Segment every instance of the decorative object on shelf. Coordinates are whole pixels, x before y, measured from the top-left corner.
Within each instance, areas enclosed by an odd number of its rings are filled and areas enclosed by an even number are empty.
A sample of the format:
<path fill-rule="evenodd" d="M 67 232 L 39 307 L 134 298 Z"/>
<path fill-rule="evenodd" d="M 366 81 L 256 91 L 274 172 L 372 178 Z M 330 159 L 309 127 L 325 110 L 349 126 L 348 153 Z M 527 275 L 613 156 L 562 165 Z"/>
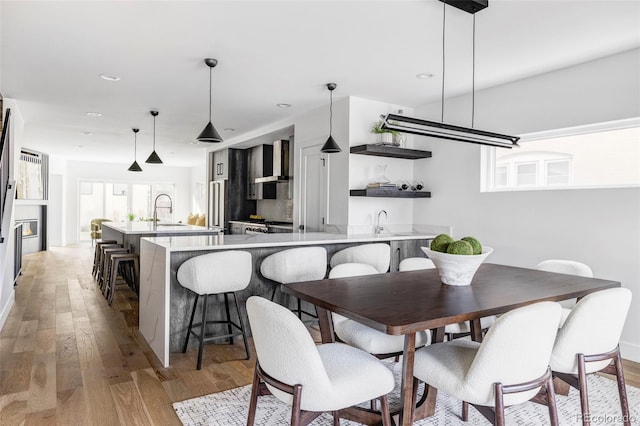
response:
<path fill-rule="evenodd" d="M 416 160 L 414 159 L 430 158 L 433 154 L 429 151 L 408 149 L 390 145 L 382 145 L 369 144 L 350 147 L 350 153 L 355 154 L 387 157 Z"/>
<path fill-rule="evenodd" d="M 457 286 L 462 286 L 471 284 L 472 279 L 479 267 L 488 256 L 492 253 L 493 249 L 486 246 L 482 248 L 482 253 L 477 255 L 462 255 L 452 254 L 434 251 L 426 247 L 420 247 L 423 251 L 433 262 L 437 267 L 442 283 Z"/>
<path fill-rule="evenodd" d="M 431 198 L 431 193 L 427 191 L 403 191 L 394 186 L 390 187 L 384 187 L 360 189 L 354 189 L 350 190 L 350 196 L 377 197 L 400 198 Z"/>
<path fill-rule="evenodd" d="M 210 75 L 209 106 L 209 122 L 202 131 L 196 139 L 201 142 L 214 143 L 224 142 L 220 135 L 215 128 L 212 123 L 212 69 L 217 65 L 218 61 L 212 58 L 204 59 L 205 64 L 209 67 Z"/>
<path fill-rule="evenodd" d="M 389 114 L 381 117 L 382 128 L 399 132 L 407 133 L 465 142 L 508 148 L 518 146 L 519 137 L 480 130 L 474 128 L 475 108 L 475 13 L 487 7 L 488 3 L 482 2 L 482 4 L 477 0 L 461 2 L 453 2 L 449 0 L 441 0 L 443 4 L 443 15 L 442 38 L 443 43 L 442 58 L 442 82 L 441 105 L 441 121 L 438 122 L 410 117 L 399 114 Z M 472 96 L 471 127 L 469 128 L 444 123 L 445 79 L 445 20 L 447 3 L 451 3 L 452 5 L 473 15 L 472 75 Z"/>
<path fill-rule="evenodd" d="M 389 183 L 390 181 L 386 176 L 387 164 L 379 164 L 375 166 L 376 182 L 379 183 Z"/>
<path fill-rule="evenodd" d="M 401 148 L 405 148 L 406 147 L 407 135 L 405 134 L 400 133 L 396 133 L 393 137 L 393 145 Z"/>
<path fill-rule="evenodd" d="M 330 93 L 330 121 L 329 119 L 330 129 L 329 136 L 327 140 L 321 149 L 321 152 L 328 153 L 337 153 L 342 151 L 339 146 L 335 141 L 332 136 L 332 110 L 333 96 L 333 92 L 337 87 L 337 83 L 327 83 L 326 86 Z"/>
<path fill-rule="evenodd" d="M 384 145 L 394 145 L 394 137 L 397 133 L 396 131 L 383 128 L 383 120 L 379 120 L 374 122 L 371 128 L 371 133 L 376 134 L 378 143 Z"/>
<path fill-rule="evenodd" d="M 151 116 L 152 114 L 153 120 L 153 150 L 152 152 L 146 160 L 145 163 L 154 164 L 160 164 L 164 163 L 162 161 L 156 152 L 155 147 L 155 140 L 156 120 L 156 116 L 159 114 L 158 111 L 150 111 Z"/>
<path fill-rule="evenodd" d="M 131 129 L 134 133 L 134 161 L 128 169 L 128 171 L 136 172 L 140 172 L 143 170 L 142 169 L 137 162 L 136 155 L 137 157 L 137 134 L 140 130 L 136 128 Z"/>

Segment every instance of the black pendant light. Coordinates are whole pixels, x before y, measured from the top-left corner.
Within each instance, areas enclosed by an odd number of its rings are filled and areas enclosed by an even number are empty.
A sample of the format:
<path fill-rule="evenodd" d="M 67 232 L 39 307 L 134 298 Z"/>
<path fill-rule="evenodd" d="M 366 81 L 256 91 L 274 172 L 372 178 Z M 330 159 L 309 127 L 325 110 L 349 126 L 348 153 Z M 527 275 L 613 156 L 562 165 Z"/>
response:
<path fill-rule="evenodd" d="M 197 138 L 197 140 L 201 142 L 214 143 L 224 142 L 220 135 L 215 128 L 212 123 L 212 69 L 217 65 L 218 61 L 212 58 L 206 58 L 204 61 L 209 68 L 210 73 L 209 108 L 209 121 L 203 130 Z"/>
<path fill-rule="evenodd" d="M 128 169 L 128 171 L 136 172 L 140 172 L 143 170 L 142 169 L 137 162 L 136 156 L 137 146 L 137 134 L 140 130 L 136 128 L 131 129 L 134 133 L 134 161 Z"/>
<path fill-rule="evenodd" d="M 337 87 L 337 83 L 329 83 L 325 85 L 330 92 L 330 132 L 328 139 L 322 147 L 320 152 L 329 153 L 337 153 L 342 151 L 339 146 L 333 138 L 332 135 L 332 106 L 333 92 Z"/>
<path fill-rule="evenodd" d="M 146 160 L 145 162 L 151 164 L 161 164 L 163 163 L 159 156 L 158 155 L 155 150 L 155 127 L 156 129 L 155 120 L 157 115 L 159 114 L 158 111 L 150 111 L 150 113 L 153 117 L 154 122 L 153 127 L 153 150 L 152 152 Z"/>

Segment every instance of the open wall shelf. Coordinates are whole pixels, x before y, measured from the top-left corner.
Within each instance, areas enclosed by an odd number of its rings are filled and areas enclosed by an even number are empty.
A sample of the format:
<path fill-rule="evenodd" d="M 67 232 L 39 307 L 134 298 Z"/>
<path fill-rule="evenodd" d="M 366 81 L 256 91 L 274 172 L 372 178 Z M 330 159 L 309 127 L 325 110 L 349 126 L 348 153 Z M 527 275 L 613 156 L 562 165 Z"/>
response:
<path fill-rule="evenodd" d="M 365 145 L 352 146 L 350 149 L 350 153 L 355 154 L 387 157 L 407 159 L 415 160 L 416 159 L 430 158 L 433 154 L 429 151 L 410 149 L 389 145 L 381 145 L 367 144 Z"/>
<path fill-rule="evenodd" d="M 350 196 L 378 197 L 399 198 L 431 198 L 431 193 L 427 191 L 403 191 L 395 189 L 386 189 L 370 188 L 368 189 L 360 189 L 350 190 Z"/>

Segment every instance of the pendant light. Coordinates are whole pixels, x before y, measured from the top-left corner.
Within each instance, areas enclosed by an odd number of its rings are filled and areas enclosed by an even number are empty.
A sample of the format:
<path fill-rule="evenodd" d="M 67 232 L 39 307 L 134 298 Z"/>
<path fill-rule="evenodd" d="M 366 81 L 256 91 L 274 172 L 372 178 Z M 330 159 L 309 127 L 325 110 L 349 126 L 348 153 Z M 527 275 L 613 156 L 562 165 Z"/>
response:
<path fill-rule="evenodd" d="M 329 119 L 330 129 L 329 136 L 327 140 L 321 149 L 321 152 L 328 153 L 337 153 L 342 151 L 339 146 L 335 141 L 332 136 L 332 106 L 333 92 L 337 87 L 337 83 L 329 83 L 325 85 L 330 92 L 330 121 Z"/>
<path fill-rule="evenodd" d="M 151 164 L 161 164 L 163 163 L 159 156 L 158 155 L 155 150 L 155 144 L 156 116 L 159 114 L 158 111 L 150 111 L 150 113 L 153 117 L 154 124 L 153 125 L 153 150 L 152 152 L 146 160 L 145 162 Z"/>
<path fill-rule="evenodd" d="M 128 169 L 128 171 L 136 172 L 140 172 L 143 170 L 142 169 L 137 162 L 136 156 L 137 146 L 137 134 L 140 130 L 136 128 L 131 129 L 134 133 L 134 161 Z"/>
<path fill-rule="evenodd" d="M 475 104 L 475 13 L 489 6 L 487 0 L 468 0 L 464 1 L 440 0 L 443 4 L 442 45 L 442 82 L 441 105 L 441 121 L 439 122 L 404 116 L 396 114 L 389 114 L 381 116 L 382 122 L 382 128 L 399 132 L 479 144 L 507 148 L 519 147 L 517 143 L 520 137 L 501 134 L 474 128 Z M 462 10 L 473 15 L 472 82 L 472 96 L 471 127 L 469 128 L 444 123 L 445 79 L 445 13 L 447 4 Z"/>
<path fill-rule="evenodd" d="M 209 121 L 203 130 L 197 138 L 198 141 L 202 142 L 215 143 L 224 142 L 220 135 L 215 128 L 212 123 L 212 69 L 217 65 L 218 61 L 212 58 L 206 58 L 204 61 L 209 68 L 210 74 L 209 107 Z"/>

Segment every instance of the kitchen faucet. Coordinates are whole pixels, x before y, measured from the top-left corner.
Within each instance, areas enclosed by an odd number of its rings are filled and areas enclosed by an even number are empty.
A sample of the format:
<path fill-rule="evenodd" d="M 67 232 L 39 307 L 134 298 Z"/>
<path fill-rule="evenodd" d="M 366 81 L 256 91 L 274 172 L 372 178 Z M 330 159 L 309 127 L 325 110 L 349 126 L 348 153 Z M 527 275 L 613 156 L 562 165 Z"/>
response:
<path fill-rule="evenodd" d="M 172 214 L 172 201 L 171 197 L 167 194 L 165 193 L 161 193 L 155 198 L 154 203 L 153 219 L 154 229 L 157 228 L 157 209 L 160 208 L 167 208 L 169 209 L 169 213 Z M 158 207 L 157 205 L 158 199 L 163 196 L 168 197 L 169 201 L 169 207 Z"/>
<path fill-rule="evenodd" d="M 384 229 L 384 227 L 380 225 L 380 216 L 383 212 L 385 216 L 385 219 L 387 219 L 387 212 L 384 210 L 380 210 L 377 215 L 377 223 L 375 227 L 374 232 L 376 234 L 380 234 Z"/>

